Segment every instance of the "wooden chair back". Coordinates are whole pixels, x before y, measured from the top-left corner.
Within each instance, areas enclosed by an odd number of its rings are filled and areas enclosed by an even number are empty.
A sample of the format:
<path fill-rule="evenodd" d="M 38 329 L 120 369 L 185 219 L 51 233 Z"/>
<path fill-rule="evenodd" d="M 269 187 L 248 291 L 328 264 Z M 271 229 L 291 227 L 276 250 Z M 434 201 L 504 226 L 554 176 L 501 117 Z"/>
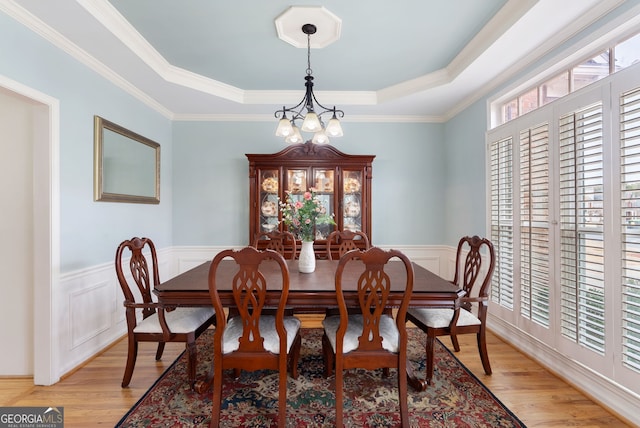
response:
<path fill-rule="evenodd" d="M 336 334 L 335 366 L 336 374 L 336 418 L 337 426 L 342 426 L 342 400 L 343 370 L 355 367 L 368 369 L 385 368 L 397 368 L 400 408 L 403 426 L 408 426 L 407 383 L 407 346 L 406 315 L 413 289 L 414 275 L 413 268 L 407 256 L 396 250 L 385 251 L 377 247 L 373 247 L 365 251 L 358 250 L 349 252 L 342 256 L 338 265 L 335 276 L 335 284 L 338 302 L 340 321 Z M 358 339 L 358 348 L 347 353 L 342 352 L 351 314 L 347 307 L 343 292 L 344 287 L 343 274 L 348 265 L 358 264 L 358 272 L 362 269 L 357 280 L 357 291 L 359 303 L 359 313 L 353 317 L 362 317 L 362 332 Z M 390 304 L 388 299 L 391 292 L 392 282 L 403 281 L 403 297 L 397 311 L 395 321 L 398 337 L 397 352 L 391 352 L 383 347 L 383 333 L 380 329 L 382 317 L 390 317 L 387 310 Z M 405 274 L 402 278 L 391 278 L 384 269 L 389 263 L 403 263 Z M 396 258 L 400 261 L 391 261 Z"/>
<path fill-rule="evenodd" d="M 370 247 L 370 242 L 366 234 L 361 231 L 352 231 L 348 230 L 340 231 L 337 230 L 330 233 L 326 241 L 326 253 L 329 260 L 341 258 L 346 252 L 353 250 L 368 250 Z"/>
<path fill-rule="evenodd" d="M 252 245 L 256 248 L 262 250 L 268 249 L 273 250 L 281 254 L 286 259 L 295 259 L 297 255 L 297 245 L 295 237 L 290 231 L 280 231 L 276 230 L 271 232 L 262 232 L 257 235 Z"/>
<path fill-rule="evenodd" d="M 478 302 L 478 316 L 484 324 L 488 307 L 489 287 L 495 266 L 496 259 L 493 244 L 486 238 L 481 238 L 476 235 L 474 236 L 465 236 L 461 238 L 458 244 L 456 256 L 456 269 L 452 283 L 459 286 L 465 290 L 466 294 L 461 303 L 461 307 L 471 312 L 474 302 Z M 473 294 L 474 289 L 477 290 L 475 295 Z M 486 269 L 482 268 L 486 265 Z"/>
<path fill-rule="evenodd" d="M 223 370 L 232 368 L 239 375 L 240 370 L 274 369 L 279 371 L 279 411 L 278 425 L 284 428 L 286 420 L 286 397 L 288 354 L 287 330 L 285 326 L 285 311 L 289 289 L 289 272 L 284 256 L 273 250 L 259 250 L 254 247 L 246 247 L 240 250 L 225 250 L 216 255 L 211 264 L 209 274 L 209 291 L 217 317 L 216 331 L 214 335 L 213 380 L 213 409 L 211 426 L 218 426 L 222 396 L 222 386 Z M 227 320 L 218 291 L 220 281 L 231 282 L 235 312 Z M 265 348 L 265 343 L 273 337 L 273 330 L 270 335 L 266 331 L 271 324 L 267 323 L 266 318 L 275 316 L 275 332 L 279 344 L 277 353 L 271 352 Z M 218 269 L 221 263 L 229 263 L 229 259 L 236 264 L 237 269 L 231 278 L 219 278 Z M 301 339 L 296 331 L 292 347 L 292 365 L 297 365 Z M 239 338 L 231 345 L 225 337 L 225 331 L 239 329 L 232 335 Z M 275 314 L 267 307 L 268 300 L 273 304 L 277 300 Z M 292 374 L 296 377 L 297 371 L 292 366 Z M 268 269 L 269 274 L 265 275 L 262 269 Z M 234 351 L 232 345 L 238 347 Z"/>
<path fill-rule="evenodd" d="M 123 241 L 117 248 L 115 260 L 115 266 L 117 278 L 125 298 L 124 303 L 126 310 L 126 316 L 129 333 L 132 333 L 137 324 L 136 309 L 141 309 L 143 320 L 155 313 L 158 306 L 153 303 L 151 294 L 154 287 L 160 283 L 156 249 L 151 239 L 135 237 L 131 239 Z M 127 256 L 131 256 L 127 268 L 123 264 Z M 151 262 L 150 267 L 144 252 L 148 252 Z M 128 276 L 132 279 L 133 284 L 129 284 Z M 138 300 L 134 294 L 134 290 L 139 296 Z"/>

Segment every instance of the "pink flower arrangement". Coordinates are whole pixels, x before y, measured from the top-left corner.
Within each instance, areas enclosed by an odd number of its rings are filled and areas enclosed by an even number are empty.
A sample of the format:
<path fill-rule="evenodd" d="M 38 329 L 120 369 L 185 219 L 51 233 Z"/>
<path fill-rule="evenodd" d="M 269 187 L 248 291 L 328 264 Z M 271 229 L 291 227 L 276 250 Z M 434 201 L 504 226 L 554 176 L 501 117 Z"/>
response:
<path fill-rule="evenodd" d="M 314 187 L 302 193 L 302 198 L 287 191 L 286 193 L 287 197 L 285 202 L 280 202 L 280 210 L 282 213 L 282 220 L 291 232 L 297 235 L 297 237 L 303 241 L 314 241 L 315 225 L 320 224 L 335 224 L 333 214 L 329 215 L 316 195 Z"/>

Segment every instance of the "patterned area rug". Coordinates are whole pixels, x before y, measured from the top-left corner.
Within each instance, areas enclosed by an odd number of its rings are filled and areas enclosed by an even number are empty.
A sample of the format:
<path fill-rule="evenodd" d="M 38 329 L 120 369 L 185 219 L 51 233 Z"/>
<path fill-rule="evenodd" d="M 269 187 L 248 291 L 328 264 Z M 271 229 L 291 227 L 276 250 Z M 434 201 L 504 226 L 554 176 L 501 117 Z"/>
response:
<path fill-rule="evenodd" d="M 510 411 L 446 348 L 439 341 L 436 346 L 436 365 L 433 383 L 425 392 L 417 392 L 409 387 L 408 403 L 411 427 L 525 427 L 523 423 Z M 199 395 L 188 388 L 186 380 L 186 359 L 183 353 L 116 426 L 121 427 L 191 427 L 208 426 L 211 412 L 211 392 Z M 289 379 L 287 393 L 287 427 L 330 427 L 335 425 L 334 388 L 334 377 L 324 379 L 321 351 L 321 329 L 303 329 L 302 334 L 302 348 L 298 380 Z M 399 409 L 397 397 L 397 372 L 393 369 L 389 378 L 382 377 L 382 371 L 350 370 L 345 372 L 344 415 L 345 427 L 399 427 Z M 276 425 L 278 380 L 276 371 L 243 372 L 239 380 L 234 380 L 230 372 L 225 373 L 221 427 L 267 427 Z M 420 329 L 410 328 L 409 357 L 419 377 L 425 377 L 424 352 L 425 336 Z M 206 332 L 200 337 L 198 345 L 199 359 L 198 378 L 205 377 L 211 363 L 212 334 Z"/>

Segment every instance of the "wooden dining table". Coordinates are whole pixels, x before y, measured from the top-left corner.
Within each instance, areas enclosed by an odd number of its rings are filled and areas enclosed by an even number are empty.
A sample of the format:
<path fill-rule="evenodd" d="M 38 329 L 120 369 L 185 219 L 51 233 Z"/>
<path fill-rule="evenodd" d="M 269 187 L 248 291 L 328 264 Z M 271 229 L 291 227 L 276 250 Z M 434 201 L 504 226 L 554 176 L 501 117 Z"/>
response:
<path fill-rule="evenodd" d="M 315 272 L 309 273 L 299 273 L 296 260 L 288 260 L 290 283 L 287 305 L 295 313 L 324 313 L 325 309 L 337 307 L 337 298 L 335 290 L 335 272 L 338 264 L 338 260 L 317 260 Z M 168 308 L 190 306 L 212 306 L 209 292 L 208 281 L 210 262 L 205 262 L 158 285 L 154 290 L 158 303 Z M 419 265 L 412 263 L 414 274 L 414 285 L 409 307 L 441 307 L 454 308 L 458 306 L 460 297 L 464 296 L 464 290 Z M 232 260 L 224 260 L 219 266 L 217 279 L 219 296 L 224 306 L 233 309 L 234 303 L 231 289 L 232 279 L 238 267 Z M 388 302 L 390 308 L 399 306 L 404 295 L 405 278 L 404 265 L 400 262 L 390 261 L 385 269 L 393 280 Z M 358 307 L 356 287 L 359 273 L 355 263 L 343 272 L 343 293 L 348 307 Z M 428 386 L 425 380 L 417 378 L 408 363 L 407 373 L 409 383 L 414 389 L 423 390 Z M 269 278 L 276 275 L 277 268 L 276 263 L 265 263 L 260 269 L 269 284 Z M 278 289 L 267 292 L 266 306 L 277 306 L 280 296 Z"/>

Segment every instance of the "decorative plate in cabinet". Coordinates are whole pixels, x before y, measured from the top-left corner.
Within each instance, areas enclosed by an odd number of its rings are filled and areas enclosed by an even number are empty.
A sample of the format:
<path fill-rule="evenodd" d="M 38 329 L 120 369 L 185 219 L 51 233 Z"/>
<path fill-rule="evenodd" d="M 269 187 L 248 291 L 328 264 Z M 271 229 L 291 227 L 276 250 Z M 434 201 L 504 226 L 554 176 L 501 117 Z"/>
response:
<path fill-rule="evenodd" d="M 356 217 L 360 215 L 360 204 L 356 201 L 350 201 L 345 204 L 344 213 L 345 217 Z"/>
<path fill-rule="evenodd" d="M 344 183 L 344 191 L 347 193 L 356 193 L 360 191 L 361 185 L 360 181 L 358 179 L 354 178 L 347 178 Z"/>
<path fill-rule="evenodd" d="M 278 182 L 277 178 L 271 177 L 267 177 L 269 178 L 264 179 L 262 183 L 262 188 L 265 192 L 272 193 L 277 193 L 278 189 Z"/>
<path fill-rule="evenodd" d="M 275 201 L 264 201 L 261 207 L 261 211 L 263 215 L 269 217 L 278 215 L 278 210 L 277 205 Z"/>

